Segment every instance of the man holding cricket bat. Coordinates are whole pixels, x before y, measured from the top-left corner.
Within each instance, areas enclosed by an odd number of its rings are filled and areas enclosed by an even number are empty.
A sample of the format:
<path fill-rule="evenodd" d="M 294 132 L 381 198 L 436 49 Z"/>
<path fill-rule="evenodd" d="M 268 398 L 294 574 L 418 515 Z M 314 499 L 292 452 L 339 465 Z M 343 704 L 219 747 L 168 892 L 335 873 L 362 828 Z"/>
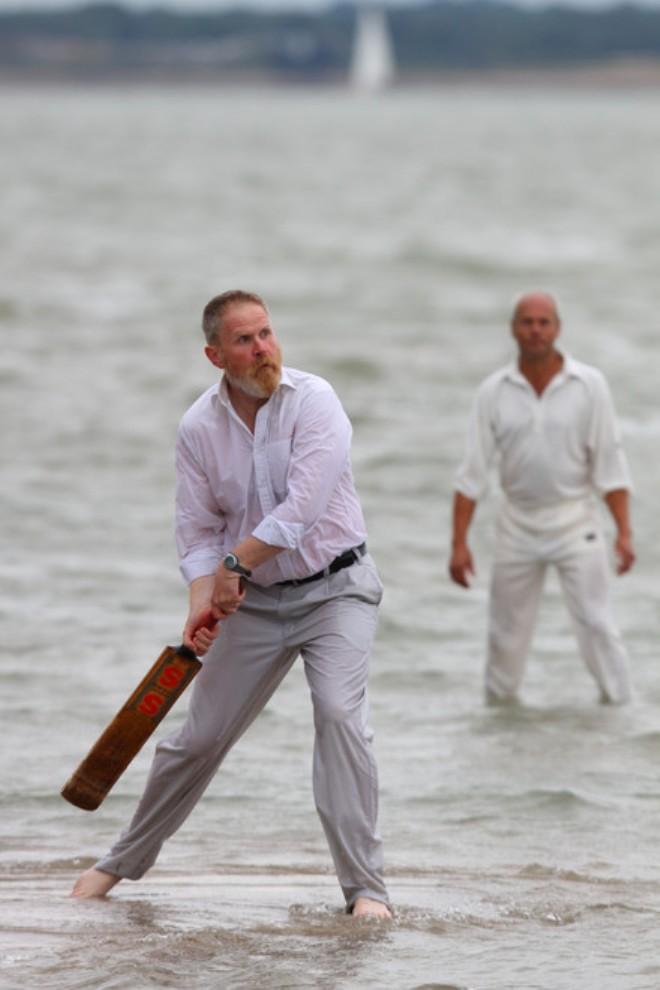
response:
<path fill-rule="evenodd" d="M 183 416 L 177 440 L 177 542 L 182 572 L 189 585 L 190 605 L 182 642 L 205 661 L 194 683 L 187 718 L 181 730 L 158 743 L 148 782 L 133 820 L 107 855 L 78 879 L 72 894 L 82 897 L 103 897 L 121 878 L 138 879 L 154 864 L 164 841 L 178 829 L 202 795 L 228 751 L 262 709 L 300 654 L 312 697 L 316 733 L 313 769 L 314 796 L 349 912 L 356 916 L 392 917 L 384 881 L 381 842 L 376 829 L 378 782 L 367 719 L 367 674 L 382 586 L 365 544 L 366 530 L 350 467 L 351 425 L 332 387 L 321 378 L 285 367 L 265 302 L 256 294 L 235 290 L 213 298 L 204 309 L 205 355 L 224 374 L 219 384 L 206 391 Z"/>

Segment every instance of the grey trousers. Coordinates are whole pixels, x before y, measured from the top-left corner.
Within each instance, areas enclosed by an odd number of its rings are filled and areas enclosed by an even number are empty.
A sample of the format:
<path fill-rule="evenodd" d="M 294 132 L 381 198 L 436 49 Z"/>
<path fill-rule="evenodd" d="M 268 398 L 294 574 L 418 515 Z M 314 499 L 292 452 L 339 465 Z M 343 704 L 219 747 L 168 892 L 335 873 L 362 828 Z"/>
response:
<path fill-rule="evenodd" d="M 315 730 L 313 781 L 315 801 L 349 911 L 359 895 L 389 903 L 383 877 L 382 845 L 376 829 L 378 794 L 377 770 L 371 747 L 372 734 L 367 724 L 367 675 L 382 588 L 375 565 L 368 554 L 358 562 L 330 576 L 302 586 L 262 588 L 248 582 L 246 598 L 238 612 L 223 622 L 219 635 L 194 681 L 187 719 L 180 730 L 158 743 L 147 783 L 132 822 L 97 868 L 121 878 L 138 879 L 153 865 L 165 840 L 179 828 L 200 798 L 229 750 L 260 712 L 300 654 L 312 696 Z"/>

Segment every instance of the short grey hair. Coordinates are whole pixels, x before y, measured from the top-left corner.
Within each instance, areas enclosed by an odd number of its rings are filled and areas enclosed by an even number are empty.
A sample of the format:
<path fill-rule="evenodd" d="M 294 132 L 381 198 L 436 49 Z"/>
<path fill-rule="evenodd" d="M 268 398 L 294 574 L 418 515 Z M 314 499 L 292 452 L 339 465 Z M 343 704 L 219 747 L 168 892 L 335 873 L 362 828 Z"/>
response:
<path fill-rule="evenodd" d="M 267 313 L 268 309 L 264 300 L 257 293 L 236 289 L 226 291 L 212 298 L 206 305 L 203 311 L 202 322 L 202 328 L 207 344 L 212 345 L 216 343 L 222 324 L 222 318 L 227 309 L 234 304 L 251 303 L 258 305 Z"/>

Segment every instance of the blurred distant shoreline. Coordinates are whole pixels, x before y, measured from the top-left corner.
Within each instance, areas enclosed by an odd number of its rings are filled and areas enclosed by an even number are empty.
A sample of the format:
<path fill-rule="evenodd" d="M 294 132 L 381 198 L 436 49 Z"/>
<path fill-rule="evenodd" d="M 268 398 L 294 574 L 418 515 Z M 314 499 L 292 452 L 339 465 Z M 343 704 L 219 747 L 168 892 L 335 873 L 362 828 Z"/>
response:
<path fill-rule="evenodd" d="M 312 12 L 229 9 L 215 12 L 188 12 L 157 7 L 139 12 L 116 3 L 93 3 L 59 10 L 0 12 L 0 84 L 131 84 L 318 86 L 343 86 L 350 77 L 360 18 L 360 6 L 350 2 Z M 421 4 L 384 7 L 383 21 L 392 60 L 393 88 L 463 85 L 544 85 L 582 87 L 657 87 L 660 83 L 660 9 L 627 3 L 599 8 L 552 6 L 530 9 L 497 0 L 434 0 Z"/>
<path fill-rule="evenodd" d="M 660 89 L 660 59 L 654 60 L 618 60 L 587 65 L 572 66 L 483 69 L 469 69 L 413 74 L 398 79 L 387 88 L 392 91 L 404 93 L 414 89 L 488 88 L 652 90 Z M 53 86 L 65 88 L 88 87 L 99 89 L 116 87 L 133 88 L 168 87 L 176 88 L 259 89 L 268 88 L 278 90 L 306 88 L 321 90 L 349 89 L 350 77 L 340 74 L 319 80 L 304 80 L 256 72 L 226 73 L 201 73 L 174 71 L 109 71 L 88 74 L 63 70 L 8 69 L 0 65 L 0 88 L 31 88 L 37 90 Z"/>

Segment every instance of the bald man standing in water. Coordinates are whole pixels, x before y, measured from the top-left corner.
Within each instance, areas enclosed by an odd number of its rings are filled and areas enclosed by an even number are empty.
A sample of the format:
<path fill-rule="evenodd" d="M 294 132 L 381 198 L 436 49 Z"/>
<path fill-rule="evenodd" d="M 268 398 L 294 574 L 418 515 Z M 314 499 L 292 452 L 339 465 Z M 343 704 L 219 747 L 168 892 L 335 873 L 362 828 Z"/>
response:
<path fill-rule="evenodd" d="M 490 465 L 497 459 L 503 497 L 497 521 L 495 558 L 491 576 L 486 681 L 487 700 L 495 702 L 515 699 L 521 683 L 548 565 L 556 568 L 583 660 L 598 685 L 601 701 L 622 704 L 631 698 L 627 653 L 611 614 L 609 594 L 609 565 L 594 494 L 602 496 L 617 528 L 614 547 L 620 575 L 631 569 L 635 559 L 629 517 L 630 478 L 608 385 L 599 370 L 576 361 L 556 346 L 561 326 L 555 299 L 545 292 L 522 295 L 514 309 L 510 327 L 518 349 L 518 360 L 488 377 L 478 389 L 470 420 L 465 455 L 455 480 L 450 576 L 455 583 L 467 588 L 475 569 L 466 537 L 477 503 L 486 492 Z"/>

